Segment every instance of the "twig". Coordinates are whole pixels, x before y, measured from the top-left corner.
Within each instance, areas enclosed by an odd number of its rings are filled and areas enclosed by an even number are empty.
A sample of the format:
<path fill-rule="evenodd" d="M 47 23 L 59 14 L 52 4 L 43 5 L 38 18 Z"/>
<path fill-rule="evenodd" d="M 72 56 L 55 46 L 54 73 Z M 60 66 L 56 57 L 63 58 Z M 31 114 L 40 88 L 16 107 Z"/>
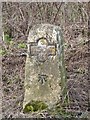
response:
<path fill-rule="evenodd" d="M 55 7 L 57 8 L 57 12 L 54 18 L 53 22 L 55 22 L 57 16 L 59 12 L 62 5 L 62 1 L 61 4 L 60 3 L 59 8 Z M 56 4 L 55 5 L 56 7 Z"/>

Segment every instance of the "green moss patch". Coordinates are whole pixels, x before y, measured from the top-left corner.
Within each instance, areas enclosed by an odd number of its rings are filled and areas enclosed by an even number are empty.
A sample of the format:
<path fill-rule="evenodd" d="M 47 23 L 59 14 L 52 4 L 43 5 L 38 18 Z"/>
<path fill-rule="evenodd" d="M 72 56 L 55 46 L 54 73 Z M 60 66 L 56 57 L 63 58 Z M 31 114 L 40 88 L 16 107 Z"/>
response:
<path fill-rule="evenodd" d="M 24 113 L 33 112 L 40 111 L 45 109 L 48 108 L 48 104 L 47 106 L 44 102 L 40 101 L 33 101 L 33 100 L 27 104 L 26 105 L 23 111 Z"/>

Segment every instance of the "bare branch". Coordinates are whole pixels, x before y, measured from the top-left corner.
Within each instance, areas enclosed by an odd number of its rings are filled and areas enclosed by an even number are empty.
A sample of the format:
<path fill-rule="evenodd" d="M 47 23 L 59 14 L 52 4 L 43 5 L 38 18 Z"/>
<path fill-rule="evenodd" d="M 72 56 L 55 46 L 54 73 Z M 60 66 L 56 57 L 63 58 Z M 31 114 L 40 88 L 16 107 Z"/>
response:
<path fill-rule="evenodd" d="M 54 18 L 53 22 L 55 22 L 57 16 L 63 3 L 61 1 L 61 5 L 60 3 L 59 8 L 57 8 L 57 12 Z M 55 6 L 57 6 L 56 3 Z"/>

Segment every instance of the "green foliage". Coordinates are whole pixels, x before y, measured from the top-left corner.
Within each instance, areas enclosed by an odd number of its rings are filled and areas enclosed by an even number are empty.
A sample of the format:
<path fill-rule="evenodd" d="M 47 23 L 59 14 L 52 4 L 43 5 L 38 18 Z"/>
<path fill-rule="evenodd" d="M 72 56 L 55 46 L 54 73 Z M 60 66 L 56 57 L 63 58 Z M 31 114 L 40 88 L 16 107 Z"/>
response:
<path fill-rule="evenodd" d="M 23 111 L 25 112 L 23 113 L 27 113 L 31 111 L 32 112 L 40 111 L 45 109 L 49 107 L 43 102 L 41 101 L 33 101 L 33 100 L 27 104 L 26 105 Z"/>
<path fill-rule="evenodd" d="M 61 107 L 57 106 L 55 109 L 59 116 L 60 115 L 65 117 L 70 116 L 70 113 L 66 112 L 66 110 Z"/>
<path fill-rule="evenodd" d="M 7 43 L 11 43 L 9 42 L 13 39 L 7 34 L 4 35 L 4 41 Z"/>
<path fill-rule="evenodd" d="M 5 50 L 1 49 L 0 50 L 0 56 L 2 56 L 6 55 L 7 52 Z"/>
<path fill-rule="evenodd" d="M 18 46 L 18 48 L 26 48 L 26 44 L 24 43 L 19 43 Z"/>
<path fill-rule="evenodd" d="M 61 105 L 56 105 L 55 107 L 49 110 L 49 114 L 50 114 L 58 118 L 72 118 L 74 116 L 71 112 L 67 112 L 65 108 L 64 110 L 63 106 L 62 108 Z"/>

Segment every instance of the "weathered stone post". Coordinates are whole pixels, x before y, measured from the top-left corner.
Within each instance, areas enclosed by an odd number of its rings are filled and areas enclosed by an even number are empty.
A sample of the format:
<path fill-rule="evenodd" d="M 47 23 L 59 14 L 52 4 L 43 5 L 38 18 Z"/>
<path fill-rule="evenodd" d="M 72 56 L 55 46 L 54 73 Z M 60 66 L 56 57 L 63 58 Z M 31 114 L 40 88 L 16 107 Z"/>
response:
<path fill-rule="evenodd" d="M 51 107 L 57 103 L 61 98 L 62 90 L 64 88 L 63 92 L 64 90 L 65 92 L 65 79 L 65 74 L 63 54 L 63 41 L 60 27 L 48 24 L 40 24 L 33 26 L 29 33 L 27 44 L 28 48 L 26 61 L 25 72 L 25 82 L 24 80 L 25 88 L 25 93 L 23 105 L 23 108 L 25 111 L 26 105 L 30 105 L 30 102 L 33 101 L 39 101 L 45 103 L 46 106 L 50 108 Z M 29 106 L 28 110 L 33 110 L 32 106 Z"/>

